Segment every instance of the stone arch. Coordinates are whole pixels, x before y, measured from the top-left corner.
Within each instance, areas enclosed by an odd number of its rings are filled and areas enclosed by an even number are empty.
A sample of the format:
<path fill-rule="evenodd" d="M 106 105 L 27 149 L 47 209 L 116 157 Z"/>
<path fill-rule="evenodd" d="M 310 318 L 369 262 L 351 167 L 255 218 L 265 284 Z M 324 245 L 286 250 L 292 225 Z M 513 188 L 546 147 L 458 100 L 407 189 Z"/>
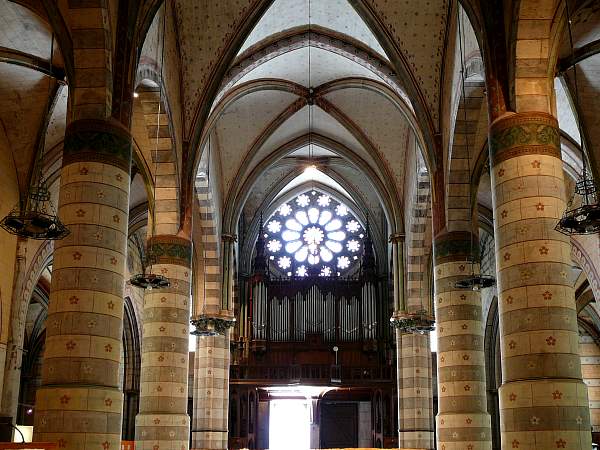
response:
<path fill-rule="evenodd" d="M 564 24 L 564 2 L 557 0 L 551 0 L 542 2 L 535 0 L 521 0 L 516 7 L 516 23 L 512 31 L 513 53 L 512 57 L 514 70 L 512 79 L 514 90 L 514 103 L 515 111 L 539 111 L 553 114 L 554 90 L 553 81 L 555 68 L 557 60 L 557 39 Z"/>

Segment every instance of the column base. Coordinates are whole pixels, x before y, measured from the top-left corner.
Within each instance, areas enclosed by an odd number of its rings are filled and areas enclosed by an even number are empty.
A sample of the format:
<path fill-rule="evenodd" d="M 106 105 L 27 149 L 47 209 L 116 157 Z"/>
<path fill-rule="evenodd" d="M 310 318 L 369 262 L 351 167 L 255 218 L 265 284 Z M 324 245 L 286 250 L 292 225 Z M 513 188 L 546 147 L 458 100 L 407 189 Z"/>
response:
<path fill-rule="evenodd" d="M 144 413 L 136 415 L 136 433 L 135 446 L 136 450 L 189 450 L 189 441 L 190 419 L 187 414 L 161 414 Z"/>
<path fill-rule="evenodd" d="M 121 445 L 122 411 L 123 395 L 118 388 L 99 387 L 43 386 L 37 390 L 34 441 L 58 443 L 58 449 L 73 450 L 93 450 L 104 449 L 108 450 L 119 449 Z"/>
<path fill-rule="evenodd" d="M 228 432 L 220 431 L 199 431 L 197 432 L 192 432 L 192 450 L 227 450 L 228 446 Z"/>
<path fill-rule="evenodd" d="M 486 413 L 445 413 L 436 415 L 437 443 L 438 450 L 492 450 L 491 433 L 491 422 L 490 415 Z"/>
<path fill-rule="evenodd" d="M 435 448 L 434 437 L 434 433 L 431 431 L 399 431 L 399 448 L 409 450 L 432 450 Z"/>
<path fill-rule="evenodd" d="M 532 450 L 546 450 L 552 448 L 562 448 L 576 450 L 591 449 L 591 434 L 587 388 L 582 380 L 570 379 L 544 379 L 516 381 L 505 383 L 499 389 L 499 399 L 502 449 L 518 448 Z"/>

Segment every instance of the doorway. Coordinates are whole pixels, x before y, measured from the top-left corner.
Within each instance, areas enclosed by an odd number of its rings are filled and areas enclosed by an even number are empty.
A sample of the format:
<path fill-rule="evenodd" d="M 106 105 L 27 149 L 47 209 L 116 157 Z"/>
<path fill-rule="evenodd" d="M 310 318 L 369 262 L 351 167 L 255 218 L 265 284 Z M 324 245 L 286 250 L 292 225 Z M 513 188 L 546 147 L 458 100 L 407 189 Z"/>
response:
<path fill-rule="evenodd" d="M 310 449 L 310 434 L 311 402 L 305 399 L 280 399 L 270 401 L 269 422 L 269 450 L 306 450 Z"/>

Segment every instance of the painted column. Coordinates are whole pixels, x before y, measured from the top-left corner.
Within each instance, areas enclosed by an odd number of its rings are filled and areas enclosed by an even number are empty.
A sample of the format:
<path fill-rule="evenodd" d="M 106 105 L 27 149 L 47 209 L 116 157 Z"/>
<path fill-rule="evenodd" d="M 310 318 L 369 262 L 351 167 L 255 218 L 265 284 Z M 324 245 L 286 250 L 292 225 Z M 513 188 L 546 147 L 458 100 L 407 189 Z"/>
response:
<path fill-rule="evenodd" d="M 34 434 L 34 440 L 56 442 L 59 449 L 76 450 L 116 450 L 120 449 L 123 394 L 119 388 L 119 366 L 122 342 L 123 296 L 128 220 L 131 155 L 131 136 L 125 129 L 113 122 L 90 120 L 78 120 L 67 126 L 63 154 L 58 212 L 61 219 L 70 230 L 70 235 L 55 244 L 52 282 L 46 332 L 46 344 L 42 370 L 42 384 L 37 392 Z"/>
<path fill-rule="evenodd" d="M 429 336 L 402 332 L 396 328 L 397 368 L 398 406 L 398 425 L 399 447 L 407 449 L 434 449 L 434 444 L 431 375 L 431 362 L 429 356 Z M 389 237 L 392 247 L 395 312 L 415 312 L 420 308 L 415 305 L 406 306 L 404 277 L 405 267 L 404 252 L 405 236 L 401 234 L 395 234 Z"/>
<path fill-rule="evenodd" d="M 586 387 L 583 382 L 578 347 L 578 333 L 574 294 L 570 279 L 571 263 L 569 238 L 553 229 L 566 208 L 564 179 L 558 125 L 556 118 L 544 113 L 533 112 L 508 115 L 495 121 L 490 129 L 490 151 L 499 301 L 499 314 L 503 383 L 499 390 L 502 448 L 546 450 L 555 448 L 578 449 L 591 449 L 589 410 Z"/>
<path fill-rule="evenodd" d="M 479 274 L 479 263 L 471 269 L 470 254 L 478 255 L 478 237 L 467 231 L 441 232 L 434 240 L 434 269 L 435 291 L 434 297 L 438 346 L 437 358 L 438 386 L 438 413 L 436 419 L 438 450 L 491 450 L 491 421 L 487 409 L 484 346 L 484 327 L 480 292 L 454 288 L 455 282 L 474 273 Z"/>
<path fill-rule="evenodd" d="M 2 413 L 11 417 L 14 424 L 16 424 L 20 389 L 21 367 L 23 355 L 23 349 L 26 317 L 27 309 L 23 303 L 29 300 L 21 297 L 25 277 L 26 263 L 26 239 L 19 237 L 17 243 L 13 289 L 11 303 L 9 340 L 8 338 L 6 360 L 4 368 L 4 376 L 2 396 Z"/>
<path fill-rule="evenodd" d="M 169 278 L 171 284 L 169 288 L 146 290 L 144 295 L 143 330 L 140 387 L 139 413 L 136 417 L 136 450 L 187 450 L 189 446 L 190 419 L 187 413 L 188 396 L 189 330 L 191 282 L 191 240 L 175 236 L 154 236 L 148 242 L 149 253 L 156 259 L 152 270 Z"/>
<path fill-rule="evenodd" d="M 194 365 L 194 421 L 192 429 L 192 449 L 197 450 L 224 450 L 228 448 L 229 369 L 230 365 L 230 330 L 235 320 L 233 314 L 233 272 L 235 235 L 222 234 L 221 254 L 222 258 L 221 273 L 220 299 L 209 296 L 209 292 L 198 302 L 197 313 L 192 321 L 195 326 L 198 336 Z"/>

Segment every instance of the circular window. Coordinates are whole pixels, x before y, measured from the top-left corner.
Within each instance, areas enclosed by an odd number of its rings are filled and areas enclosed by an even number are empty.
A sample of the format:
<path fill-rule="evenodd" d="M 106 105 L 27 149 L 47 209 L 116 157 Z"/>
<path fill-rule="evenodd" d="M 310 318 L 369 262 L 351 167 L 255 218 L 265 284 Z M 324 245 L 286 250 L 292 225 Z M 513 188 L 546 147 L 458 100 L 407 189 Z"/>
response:
<path fill-rule="evenodd" d="M 346 206 L 327 195 L 314 191 L 308 191 L 297 196 L 290 201 L 281 205 L 267 221 L 264 234 L 269 257 L 277 267 L 287 275 L 306 276 L 313 272 L 323 276 L 334 276 L 353 268 L 358 261 L 362 250 L 364 231 L 362 226 Z"/>

